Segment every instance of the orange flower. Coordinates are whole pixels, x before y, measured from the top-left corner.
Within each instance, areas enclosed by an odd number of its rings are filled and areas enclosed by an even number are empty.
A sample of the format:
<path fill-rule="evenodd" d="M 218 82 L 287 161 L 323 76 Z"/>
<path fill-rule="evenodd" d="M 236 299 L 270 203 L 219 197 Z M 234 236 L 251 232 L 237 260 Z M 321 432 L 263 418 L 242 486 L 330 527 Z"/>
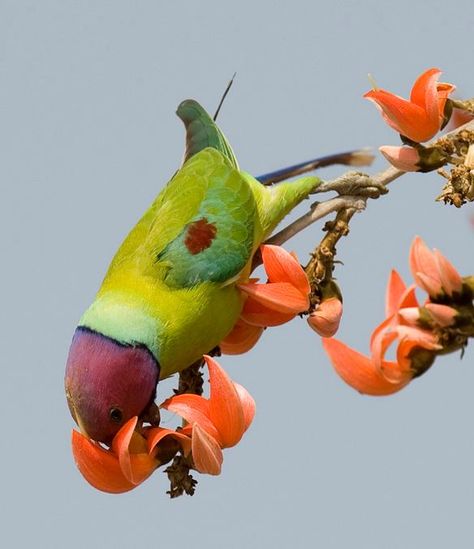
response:
<path fill-rule="evenodd" d="M 309 301 L 310 285 L 303 269 L 295 257 L 279 246 L 265 245 L 260 247 L 265 270 L 268 277 L 268 283 L 260 284 L 253 281 L 238 285 L 239 289 L 248 295 L 247 299 L 242 316 L 245 320 L 248 311 L 248 322 L 262 326 L 276 325 L 271 313 L 283 313 L 278 318 L 277 323 L 280 324 L 284 322 L 309 308 Z M 260 318 L 256 317 L 260 310 Z M 249 310 L 250 306 L 254 308 Z"/>
<path fill-rule="evenodd" d="M 413 85 L 409 101 L 382 89 L 374 89 L 366 93 L 364 97 L 374 102 L 380 110 L 385 121 L 395 130 L 412 141 L 420 143 L 431 139 L 441 128 L 444 123 L 444 109 L 446 101 L 449 95 L 456 88 L 451 84 L 437 82 L 441 71 L 436 68 L 431 68 L 420 75 Z"/>
<path fill-rule="evenodd" d="M 99 490 L 111 493 L 122 493 L 133 489 L 149 477 L 161 463 L 157 457 L 158 445 L 165 437 L 170 437 L 178 441 L 186 455 L 191 450 L 191 440 L 183 434 L 168 429 L 152 428 L 147 430 L 147 439 L 134 430 L 139 419 L 135 416 L 125 423 L 114 437 L 111 447 L 107 449 L 77 431 L 72 430 L 72 446 L 74 458 L 81 473 L 90 484 Z"/>
<path fill-rule="evenodd" d="M 266 245 L 260 247 L 264 267 L 268 277 L 268 283 L 257 283 L 257 278 L 238 285 L 239 289 L 245 294 L 246 298 L 240 318 L 230 333 L 220 344 L 221 351 L 226 354 L 240 354 L 248 351 L 254 346 L 262 334 L 264 328 L 283 324 L 291 320 L 298 314 L 305 311 L 309 308 L 309 300 L 310 286 L 305 273 L 295 256 L 291 254 L 279 246 Z"/>
<path fill-rule="evenodd" d="M 231 380 L 225 372 L 213 358 L 205 355 L 210 377 L 210 399 L 191 394 L 182 394 L 172 397 L 163 403 L 162 407 L 183 417 L 190 425 L 183 430 L 192 432 L 192 455 L 195 466 L 199 472 L 215 475 L 220 474 L 223 459 L 222 448 L 232 447 L 238 443 L 252 422 L 255 412 L 255 402 L 244 388 Z"/>
<path fill-rule="evenodd" d="M 452 264 L 437 250 L 430 251 L 423 240 L 417 236 L 411 245 L 409 259 L 410 268 L 413 276 L 418 286 L 424 290 L 432 297 L 438 297 L 443 293 L 451 297 L 454 292 L 460 292 L 463 284 L 461 276 Z"/>
<path fill-rule="evenodd" d="M 225 372 L 212 358 L 205 356 L 210 376 L 210 399 L 193 394 L 183 394 L 172 397 L 163 403 L 161 407 L 180 414 L 189 424 L 178 431 L 156 427 L 143 428 L 143 434 L 136 431 L 138 420 L 136 416 L 125 423 L 114 437 L 109 449 L 73 429 L 72 436 L 72 445 L 74 458 L 81 473 L 90 484 L 101 491 L 112 493 L 122 493 L 133 489 L 149 477 L 157 467 L 170 460 L 175 453 L 178 444 L 186 457 L 191 453 L 195 467 L 199 472 L 217 475 L 220 471 L 223 459 L 222 449 L 236 445 L 252 422 L 255 412 L 255 403 L 247 391 L 240 385 L 231 381 Z"/>
<path fill-rule="evenodd" d="M 323 345 L 337 373 L 351 386 L 359 392 L 375 396 L 389 395 L 398 391 L 407 385 L 418 372 L 413 366 L 412 351 L 416 348 L 432 350 L 437 350 L 441 348 L 432 332 L 421 329 L 415 324 L 419 315 L 413 314 L 404 315 L 405 310 L 411 312 L 419 306 L 414 293 L 414 286 L 407 288 L 396 270 L 391 272 L 386 295 L 386 311 L 387 317 L 373 332 L 370 343 L 371 353 L 370 357 L 365 356 L 347 346 L 342 342 L 335 339 L 323 339 Z M 389 346 L 398 340 L 397 361 L 389 361 L 384 358 Z"/>

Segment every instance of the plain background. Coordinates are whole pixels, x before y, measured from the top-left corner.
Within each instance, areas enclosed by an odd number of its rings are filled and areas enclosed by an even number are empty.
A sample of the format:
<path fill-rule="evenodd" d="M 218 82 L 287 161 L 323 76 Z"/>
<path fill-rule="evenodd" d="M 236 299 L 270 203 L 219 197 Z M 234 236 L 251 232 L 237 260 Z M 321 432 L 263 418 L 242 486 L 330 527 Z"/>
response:
<path fill-rule="evenodd" d="M 437 360 L 432 370 L 399 394 L 385 399 L 363 397 L 342 383 L 323 354 L 319 338 L 300 320 L 267 332 L 257 348 L 243 357 L 221 359 L 225 368 L 255 396 L 258 408 L 255 422 L 239 446 L 225 452 L 224 473 L 218 478 L 200 476 L 197 495 L 169 501 L 166 476 L 159 472 L 132 493 L 114 497 L 93 490 L 77 472 L 70 452 L 71 421 L 63 393 L 63 366 L 75 323 L 90 303 L 117 246 L 180 162 L 185 134 L 173 111 L 182 99 L 193 96 L 213 111 L 231 75 L 237 70 L 237 79 L 219 118 L 244 170 L 257 174 L 323 154 L 365 146 L 397 144 L 397 138 L 362 94 L 370 88 L 366 73 L 372 73 L 380 86 L 407 96 L 414 78 L 427 67 L 439 66 L 464 98 L 473 94 L 472 59 L 472 2 L 361 1 L 357 2 L 195 2 L 45 1 L 0 0 L 0 138 L 2 322 L 0 540 L 2 547 L 88 548 L 103 547 L 307 548 L 437 548 L 474 546 L 473 350 Z M 370 331 L 383 319 L 383 295 L 390 268 L 396 266 L 408 280 L 407 254 L 412 237 L 418 233 L 448 256 L 463 274 L 473 274 L 472 206 L 458 210 L 433 202 L 443 183 L 439 176 L 414 174 L 393 183 L 388 196 L 370 203 L 366 211 L 353 220 L 351 234 L 339 247 L 338 279 L 345 297 L 345 313 L 338 337 L 366 353 Z M 304 258 L 322 234 L 318 223 L 288 245 Z M 345 170 L 341 167 L 320 172 L 322 177 L 334 177 Z M 159 400 L 165 398 L 170 386 L 159 389 Z M 371 172 L 384 167 L 380 157 Z"/>

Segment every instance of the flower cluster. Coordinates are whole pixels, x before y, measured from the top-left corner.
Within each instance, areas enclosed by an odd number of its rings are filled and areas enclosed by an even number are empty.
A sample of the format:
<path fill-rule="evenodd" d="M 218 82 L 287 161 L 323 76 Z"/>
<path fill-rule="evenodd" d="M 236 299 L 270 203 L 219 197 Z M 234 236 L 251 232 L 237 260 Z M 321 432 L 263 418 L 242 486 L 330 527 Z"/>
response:
<path fill-rule="evenodd" d="M 173 396 L 160 406 L 179 415 L 186 421 L 185 427 L 174 430 L 157 427 L 146 427 L 137 431 L 138 418 L 134 417 L 124 424 L 115 436 L 109 449 L 74 430 L 72 434 L 72 445 L 75 461 L 81 473 L 90 484 L 99 490 L 111 493 L 121 493 L 131 490 L 143 482 L 161 465 L 167 462 L 180 450 L 198 472 L 216 475 L 220 473 L 223 459 L 222 450 L 237 444 L 251 423 L 255 412 L 255 402 L 243 387 L 233 382 L 215 360 L 205 355 L 210 377 L 210 399 L 192 394 L 184 394 Z"/>
<path fill-rule="evenodd" d="M 382 89 L 372 89 L 363 96 L 372 101 L 379 109 L 386 123 L 400 134 L 404 142 L 410 145 L 404 147 L 384 146 L 379 149 L 389 162 L 398 169 L 405 171 L 430 171 L 443 165 L 447 159 L 433 150 L 419 145 L 434 137 L 449 121 L 452 111 L 452 105 L 448 100 L 449 95 L 456 89 L 453 84 L 437 82 L 442 71 L 436 68 L 431 68 L 420 75 L 413 85 L 409 101 Z"/>
<path fill-rule="evenodd" d="M 135 416 L 126 422 L 114 437 L 110 447 L 106 447 L 74 430 L 72 436 L 73 454 L 79 470 L 90 484 L 101 491 L 119 493 L 131 490 L 148 478 L 157 468 L 171 460 L 180 451 L 189 467 L 203 474 L 220 475 L 223 459 L 223 449 L 235 446 L 249 427 L 255 414 L 255 402 L 243 386 L 232 381 L 215 360 L 209 356 L 203 356 L 209 371 L 210 397 L 206 398 L 196 394 L 178 394 L 164 401 L 160 407 L 183 418 L 183 426 L 174 430 L 143 425 L 139 418 Z M 268 279 L 267 283 L 260 283 L 255 278 L 238 283 L 244 302 L 241 315 L 230 334 L 219 345 L 225 354 L 241 354 L 254 346 L 265 328 L 280 325 L 305 312 L 309 312 L 311 288 L 305 272 L 294 255 L 277 246 L 266 245 L 261 247 L 262 260 Z M 323 337 L 331 337 L 337 330 L 342 313 L 342 304 L 339 298 L 329 293 L 308 317 L 308 324 Z"/>
<path fill-rule="evenodd" d="M 404 387 L 414 378 L 424 373 L 432 364 L 437 354 L 451 352 L 464 346 L 467 341 L 467 316 L 472 315 L 472 291 L 451 263 L 438 250 L 430 251 L 420 237 L 416 237 L 412 244 L 410 252 L 410 266 L 416 285 L 407 287 L 398 273 L 393 270 L 390 276 L 386 294 L 386 319 L 373 331 L 370 342 L 370 356 L 363 355 L 336 339 L 324 339 L 323 345 L 336 371 L 348 384 L 361 393 L 380 396 L 395 393 Z M 415 295 L 416 286 L 428 293 L 428 298 L 421 306 Z M 387 360 L 385 356 L 390 346 L 397 342 L 396 360 Z"/>
<path fill-rule="evenodd" d="M 332 278 L 334 244 L 346 232 L 341 231 L 328 255 L 323 239 L 320 247 L 331 262 L 325 269 L 329 276 L 311 273 L 311 261 L 306 268 L 309 278 L 295 255 L 278 246 L 262 245 L 260 251 L 267 282 L 249 277 L 247 269 L 236 284 L 241 296 L 242 309 L 240 316 L 230 332 L 218 345 L 223 354 L 240 354 L 252 349 L 267 328 L 281 325 L 298 316 L 306 315 L 309 326 L 323 338 L 323 345 L 336 371 L 344 381 L 361 393 L 379 396 L 393 394 L 427 371 L 438 355 L 462 349 L 474 334 L 474 277 L 462 278 L 453 265 L 437 250 L 430 251 L 419 236 L 413 241 L 408 259 L 415 283 L 408 287 L 396 270 L 391 271 L 387 287 L 385 319 L 374 329 L 370 341 L 370 356 L 365 356 L 333 337 L 338 329 L 342 314 L 342 296 Z M 182 425 L 174 429 L 158 427 L 159 418 L 145 412 L 126 421 L 108 446 L 90 439 L 79 422 L 82 432 L 72 431 L 72 445 L 74 458 L 81 473 L 90 484 L 99 490 L 111 493 L 128 492 L 143 482 L 159 467 L 170 462 L 181 464 L 177 476 L 192 469 L 204 474 L 220 475 L 223 462 L 223 450 L 237 445 L 252 422 L 255 414 L 255 402 L 245 388 L 234 382 L 211 356 L 203 356 L 209 372 L 209 398 L 201 397 L 202 378 L 194 394 L 187 388 L 164 401 L 159 407 L 181 417 Z M 458 143 L 424 145 L 448 124 L 459 125 L 474 117 L 474 100 L 462 102 L 449 99 L 455 85 L 439 82 L 440 70 L 432 67 L 420 75 L 413 85 L 409 101 L 377 87 L 363 96 L 375 103 L 386 123 L 400 134 L 404 147 L 384 146 L 379 149 L 391 164 L 402 171 L 431 171 L 451 162 L 457 170 L 451 179 L 461 182 L 446 195 L 456 205 L 474 199 L 474 146 L 471 132 L 459 137 Z M 416 295 L 417 288 L 426 292 L 429 296 L 421 304 Z M 395 359 L 391 360 L 386 356 L 391 346 L 395 347 Z M 192 494 L 195 481 L 189 476 L 190 489 L 183 489 Z M 315 263 L 319 266 L 317 254 L 313 254 Z"/>
<path fill-rule="evenodd" d="M 244 296 L 245 301 L 240 318 L 229 335 L 219 345 L 224 354 L 239 354 L 247 352 L 254 346 L 262 334 L 265 328 L 281 325 L 291 320 L 297 315 L 309 312 L 311 288 L 308 279 L 295 254 L 289 253 L 280 246 L 262 245 L 260 249 L 263 263 L 268 279 L 267 283 L 259 283 L 257 279 L 252 279 L 237 285 Z M 329 295 L 308 315 L 308 324 L 323 337 L 330 337 L 336 333 L 342 314 L 342 303 L 338 297 Z"/>

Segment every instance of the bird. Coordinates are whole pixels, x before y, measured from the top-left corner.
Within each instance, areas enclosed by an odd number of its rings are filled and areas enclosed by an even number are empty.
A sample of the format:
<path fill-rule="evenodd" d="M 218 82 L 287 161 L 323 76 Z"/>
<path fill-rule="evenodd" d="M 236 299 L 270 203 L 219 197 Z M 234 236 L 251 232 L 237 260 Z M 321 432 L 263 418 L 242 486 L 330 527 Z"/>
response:
<path fill-rule="evenodd" d="M 260 246 L 292 209 L 317 189 L 320 179 L 312 174 L 271 185 L 271 174 L 257 179 L 240 169 L 232 149 L 216 122 L 197 101 L 188 98 L 179 105 L 176 113 L 185 125 L 186 145 L 182 164 L 125 239 L 114 256 L 94 301 L 81 317 L 74 333 L 66 364 L 65 391 L 71 415 L 83 433 L 93 440 L 108 444 L 121 427 L 133 416 L 146 417 L 151 413 L 159 381 L 185 369 L 218 345 L 232 329 L 241 314 L 244 298 L 237 285 L 250 277 L 253 259 Z M 301 172 L 301 164 L 276 173 L 279 179 Z"/>

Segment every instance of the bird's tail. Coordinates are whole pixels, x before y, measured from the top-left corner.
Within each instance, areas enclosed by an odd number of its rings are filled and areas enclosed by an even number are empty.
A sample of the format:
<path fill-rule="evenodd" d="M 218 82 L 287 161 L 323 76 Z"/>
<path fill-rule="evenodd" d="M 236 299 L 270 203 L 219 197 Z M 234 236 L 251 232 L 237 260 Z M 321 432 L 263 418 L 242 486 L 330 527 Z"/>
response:
<path fill-rule="evenodd" d="M 183 101 L 178 107 L 177 112 L 178 117 L 183 121 L 186 131 L 186 147 L 183 160 L 183 164 L 190 158 L 205 148 L 211 147 L 222 153 L 229 161 L 234 168 L 239 169 L 237 161 L 232 149 L 224 135 L 212 118 L 198 102 L 191 99 Z"/>
<path fill-rule="evenodd" d="M 304 162 L 300 163 L 261 175 L 255 178 L 261 183 L 265 185 L 270 185 L 300 175 L 313 171 L 319 168 L 337 164 L 352 166 L 369 166 L 375 158 L 368 148 L 359 150 L 349 151 L 320 157 Z"/>

